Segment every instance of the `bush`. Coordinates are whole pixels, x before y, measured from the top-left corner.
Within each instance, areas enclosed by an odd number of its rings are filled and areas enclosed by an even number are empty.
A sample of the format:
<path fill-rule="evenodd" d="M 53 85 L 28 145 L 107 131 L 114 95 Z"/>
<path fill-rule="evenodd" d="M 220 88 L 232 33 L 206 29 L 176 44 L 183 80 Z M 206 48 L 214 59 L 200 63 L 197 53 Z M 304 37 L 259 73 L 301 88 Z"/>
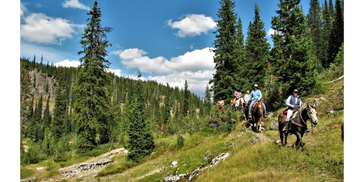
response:
<path fill-rule="evenodd" d="M 184 140 L 185 140 L 182 135 L 178 135 L 177 140 L 177 149 L 181 149 L 184 145 Z"/>

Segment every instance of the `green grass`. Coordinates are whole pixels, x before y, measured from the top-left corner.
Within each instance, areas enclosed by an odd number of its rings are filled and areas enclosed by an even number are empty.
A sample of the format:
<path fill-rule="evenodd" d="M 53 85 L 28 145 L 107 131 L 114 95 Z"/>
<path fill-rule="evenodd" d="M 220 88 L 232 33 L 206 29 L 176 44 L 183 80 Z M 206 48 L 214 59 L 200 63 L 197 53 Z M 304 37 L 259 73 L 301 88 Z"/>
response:
<path fill-rule="evenodd" d="M 175 149 L 177 138 L 176 136 L 157 139 L 158 150 L 149 157 L 143 163 L 126 170 L 125 176 L 113 178 L 112 181 L 159 181 L 171 174 L 175 174 L 176 168 L 169 167 L 172 161 L 177 160 L 179 170 L 178 174 L 184 174 L 193 170 L 205 163 L 203 159 L 207 150 L 216 155 L 222 152 L 228 151 L 231 155 L 225 161 L 213 167 L 208 169 L 198 177 L 195 181 L 305 181 L 343 181 L 344 169 L 344 147 L 341 138 L 340 126 L 344 119 L 344 111 L 335 109 L 331 101 L 338 97 L 338 90 L 344 82 L 338 82 L 328 86 L 328 93 L 319 95 L 305 99 L 310 103 L 316 98 L 321 97 L 325 97 L 327 101 L 322 101 L 317 108 L 319 119 L 319 123 L 311 133 L 307 134 L 302 138 L 305 145 L 305 151 L 295 150 L 290 146 L 297 140 L 293 134 L 288 136 L 288 147 L 283 147 L 274 143 L 274 141 L 280 140 L 278 130 L 268 130 L 272 120 L 277 118 L 278 114 L 286 108 L 282 108 L 274 112 L 274 117 L 269 120 L 264 120 L 266 127 L 265 135 L 272 139 L 272 141 L 261 141 L 253 144 L 248 141 L 257 134 L 249 131 L 241 135 L 241 130 L 244 124 L 239 122 L 236 124 L 236 128 L 231 134 L 221 133 L 206 136 L 206 132 L 195 133 L 193 136 L 184 135 L 185 140 L 185 144 L 183 148 L 179 150 Z M 161 172 L 150 175 L 141 179 L 139 178 L 157 169 L 162 169 Z M 341 105 L 344 99 L 335 101 L 335 105 Z M 336 111 L 332 114 L 326 114 L 332 109 Z M 237 145 L 231 146 L 232 142 Z"/>
<path fill-rule="evenodd" d="M 20 174 L 20 178 L 23 179 L 30 177 L 35 173 L 31 170 L 27 169 L 21 169 Z"/>
<path fill-rule="evenodd" d="M 266 127 L 265 135 L 273 140 L 250 143 L 251 138 L 258 134 L 249 131 L 242 134 L 241 130 L 245 123 L 238 120 L 230 134 L 209 129 L 197 132 L 192 135 L 184 134 L 184 147 L 177 149 L 177 135 L 162 137 L 164 135 L 155 136 L 156 150 L 139 164 L 126 160 L 126 155 L 117 155 L 113 159 L 117 163 L 110 164 L 95 177 L 103 181 L 101 177 L 123 174 L 105 181 L 160 181 L 164 178 L 175 173 L 177 168 L 179 168 L 178 174 L 185 174 L 205 164 L 204 158 L 207 150 L 214 156 L 224 152 L 229 152 L 230 156 L 224 161 L 202 173 L 195 181 L 310 181 L 343 181 L 344 169 L 344 146 L 341 140 L 340 126 L 344 119 L 344 111 L 340 109 L 344 99 L 338 94 L 342 88 L 343 80 L 327 86 L 328 93 L 306 98 L 306 101 L 310 102 L 319 97 L 325 97 L 326 101 L 322 101 L 317 108 L 319 122 L 315 129 L 303 137 L 306 151 L 296 150 L 289 146 L 297 140 L 294 135 L 288 135 L 288 147 L 283 147 L 274 143 L 274 141 L 280 140 L 278 130 L 269 130 L 272 119 L 276 119 L 279 114 L 285 107 L 274 112 L 274 117 L 268 120 L 264 119 Z M 59 173 L 57 169 L 87 160 L 87 156 L 79 157 L 70 153 L 71 158 L 62 162 L 55 162 L 49 159 L 36 164 L 40 166 L 48 166 L 46 175 L 41 179 L 47 179 Z M 90 152 L 88 156 L 99 155 L 109 150 L 110 145 L 103 145 Z M 22 175 L 31 177 L 31 171 L 26 171 L 22 168 Z M 170 165 L 172 161 L 178 161 L 178 167 L 173 169 Z M 238 112 L 234 112 L 233 116 L 240 119 Z M 332 115 L 327 113 L 334 109 Z"/>

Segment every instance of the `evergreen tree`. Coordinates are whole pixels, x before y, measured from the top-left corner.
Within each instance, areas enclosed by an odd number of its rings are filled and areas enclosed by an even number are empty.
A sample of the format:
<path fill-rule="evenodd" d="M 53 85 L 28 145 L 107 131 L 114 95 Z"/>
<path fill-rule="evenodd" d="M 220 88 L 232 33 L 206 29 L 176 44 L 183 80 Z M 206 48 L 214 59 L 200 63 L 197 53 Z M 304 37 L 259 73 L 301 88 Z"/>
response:
<path fill-rule="evenodd" d="M 100 137 L 99 143 L 101 144 L 109 142 L 110 134 L 109 122 L 112 118 L 110 112 L 110 101 L 108 98 L 108 93 L 107 88 L 110 83 L 110 78 L 105 72 L 111 62 L 105 59 L 108 55 L 106 49 L 111 45 L 106 39 L 106 32 L 110 32 L 111 28 L 101 26 L 100 22 L 101 13 L 100 8 L 97 7 L 98 4 L 96 0 L 92 9 L 86 14 L 92 17 L 87 19 L 87 26 L 83 33 L 81 42 L 83 50 L 77 53 L 84 56 L 80 59 L 81 63 L 74 88 L 74 92 L 77 96 L 75 98 L 74 105 L 73 122 L 77 123 L 77 129 L 76 129 L 78 138 L 77 143 L 78 151 L 82 153 L 95 147 L 96 143 L 96 131 Z"/>
<path fill-rule="evenodd" d="M 52 119 L 50 114 L 49 107 L 49 96 L 48 96 L 46 105 L 43 116 L 42 125 L 43 137 L 46 133 L 45 134 L 46 127 L 49 130 L 51 122 L 51 118 Z"/>
<path fill-rule="evenodd" d="M 335 5 L 335 14 L 333 24 L 333 28 L 331 29 L 331 33 L 329 45 L 329 54 L 330 56 L 328 64 L 329 64 L 334 61 L 335 58 L 337 53 L 338 53 L 339 49 L 344 41 L 344 27 L 343 8 L 342 1 L 340 0 L 336 0 Z M 330 65 L 325 65 L 328 66 Z"/>
<path fill-rule="evenodd" d="M 244 74 L 246 71 L 246 48 L 244 42 L 244 37 L 242 23 L 240 16 L 238 22 L 237 39 L 237 43 L 235 51 L 237 56 L 237 60 L 238 64 L 239 72 L 237 80 L 238 85 L 241 85 L 247 82 L 247 80 L 244 76 Z"/>
<path fill-rule="evenodd" d="M 42 117 L 42 95 L 41 95 L 34 113 L 33 118 L 34 126 L 33 124 L 34 130 L 33 128 L 34 136 L 34 141 L 37 142 L 43 139 L 43 133 L 41 129 Z"/>
<path fill-rule="evenodd" d="M 219 20 L 217 20 L 217 29 L 214 33 L 216 38 L 214 41 L 214 48 L 213 52 L 215 53 L 214 60 L 216 72 L 213 77 L 209 82 L 210 84 L 213 83 L 212 90 L 214 94 L 214 100 L 217 101 L 219 97 L 226 98 L 231 98 L 234 91 L 239 85 L 239 81 L 238 77 L 239 69 L 236 52 L 237 42 L 237 30 L 238 26 L 236 21 L 237 17 L 236 13 L 234 11 L 235 3 L 230 0 L 220 0 L 221 7 L 218 11 L 217 17 L 218 15 Z"/>
<path fill-rule="evenodd" d="M 326 0 L 325 1 L 325 2 L 322 9 L 323 24 L 322 35 L 322 44 L 323 48 L 322 55 L 322 66 L 325 68 L 327 68 L 329 64 L 329 58 L 330 60 L 329 51 L 329 45 L 330 37 L 332 26 L 332 17 L 330 13 L 329 7 Z"/>
<path fill-rule="evenodd" d="M 322 67 L 321 61 L 325 59 L 324 56 L 324 49 L 327 47 L 324 47 L 324 41 L 322 38 L 322 25 L 321 10 L 320 5 L 318 0 L 311 0 L 310 2 L 310 6 L 309 13 L 307 16 L 307 22 L 309 33 L 310 40 L 312 41 L 311 48 L 310 52 L 313 57 L 317 59 L 316 64 L 318 68 Z"/>
<path fill-rule="evenodd" d="M 139 79 L 134 89 L 135 95 L 129 108 L 130 110 L 128 115 L 128 119 L 130 122 L 130 127 L 128 133 L 129 137 L 129 141 L 128 146 L 129 152 L 127 158 L 131 160 L 136 162 L 140 162 L 143 158 L 151 154 L 155 147 L 154 140 L 153 142 L 153 137 L 148 130 L 147 124 L 147 120 L 144 113 L 145 108 L 144 107 L 144 98 L 142 94 L 142 82 L 140 79 L 141 75 L 140 70 L 138 76 Z"/>
<path fill-rule="evenodd" d="M 67 105 L 66 100 L 67 100 L 65 91 L 64 76 L 63 74 L 60 74 L 57 80 L 58 84 L 58 85 L 55 92 L 55 103 L 53 111 L 53 117 L 51 123 L 51 131 L 53 134 L 55 140 L 58 141 L 59 138 L 61 138 L 65 131 L 65 123 L 68 117 L 67 116 Z"/>
<path fill-rule="evenodd" d="M 26 127 L 29 123 L 29 119 L 28 114 L 30 114 L 31 113 L 27 112 L 27 106 L 28 107 L 30 103 L 29 99 L 32 98 L 31 89 L 31 83 L 29 71 L 30 67 L 29 69 L 28 61 L 23 59 L 20 59 L 21 62 L 20 67 L 21 65 L 20 74 L 20 81 L 21 85 L 20 90 L 20 112 L 21 130 L 21 134 L 25 134 L 25 129 Z M 28 109 L 29 111 L 30 109 L 30 108 Z"/>
<path fill-rule="evenodd" d="M 301 95 L 308 95 L 312 90 L 316 84 L 316 80 L 314 68 L 312 62 L 309 58 L 310 42 L 305 34 L 307 30 L 307 25 L 305 21 L 305 17 L 300 6 L 298 6 L 301 0 L 292 0 L 288 1 L 284 0 L 280 0 L 278 5 L 280 9 L 275 12 L 279 15 L 272 18 L 272 28 L 278 32 L 272 36 L 274 44 L 274 46 L 271 52 L 272 56 L 271 60 L 273 72 L 281 86 L 281 90 L 283 94 L 279 96 L 280 100 L 279 103 L 284 103 L 282 100 L 288 95 L 292 93 L 295 88 L 301 91 Z"/>
<path fill-rule="evenodd" d="M 269 45 L 264 27 L 264 23 L 261 21 L 259 13 L 259 8 L 257 4 L 255 4 L 254 12 L 255 14 L 253 23 L 250 24 L 248 30 L 246 43 L 247 59 L 247 63 L 245 66 L 245 74 L 242 76 L 247 79 L 248 82 L 244 85 L 244 90 L 251 88 L 254 83 L 259 83 L 260 87 L 264 88 L 265 84 L 264 80 L 266 75 L 267 63 L 268 58 L 269 60 Z"/>
<path fill-rule="evenodd" d="M 187 80 L 185 80 L 184 89 L 183 95 L 184 93 L 183 101 L 183 105 L 182 110 L 183 108 L 182 112 L 183 116 L 187 116 L 187 115 L 189 109 L 190 93 L 188 89 L 188 85 Z"/>
<path fill-rule="evenodd" d="M 170 103 L 170 88 L 168 83 L 167 82 L 167 87 L 165 92 L 164 103 L 164 117 L 163 121 L 167 122 L 170 117 L 171 104 Z"/>
<path fill-rule="evenodd" d="M 209 114 L 209 113 L 211 109 L 211 95 L 209 86 L 207 83 L 205 91 L 205 97 L 204 102 L 205 100 L 204 104 L 205 103 L 206 112 L 204 113 L 208 114 Z"/>

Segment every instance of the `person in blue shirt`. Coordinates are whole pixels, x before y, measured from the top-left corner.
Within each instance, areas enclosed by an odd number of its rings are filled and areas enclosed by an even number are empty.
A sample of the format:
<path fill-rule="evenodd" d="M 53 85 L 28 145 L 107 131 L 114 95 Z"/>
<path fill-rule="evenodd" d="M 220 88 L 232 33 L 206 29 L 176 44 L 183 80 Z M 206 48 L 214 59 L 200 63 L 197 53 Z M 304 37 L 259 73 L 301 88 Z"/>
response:
<path fill-rule="evenodd" d="M 249 99 L 250 103 L 249 110 L 249 118 L 251 118 L 251 109 L 254 104 L 256 101 L 261 102 L 262 102 L 263 107 L 264 109 L 264 117 L 265 119 L 267 117 L 266 113 L 266 109 L 265 104 L 261 101 L 262 97 L 262 93 L 261 92 L 258 88 L 258 84 L 254 84 L 254 90 L 250 93 L 250 97 Z"/>

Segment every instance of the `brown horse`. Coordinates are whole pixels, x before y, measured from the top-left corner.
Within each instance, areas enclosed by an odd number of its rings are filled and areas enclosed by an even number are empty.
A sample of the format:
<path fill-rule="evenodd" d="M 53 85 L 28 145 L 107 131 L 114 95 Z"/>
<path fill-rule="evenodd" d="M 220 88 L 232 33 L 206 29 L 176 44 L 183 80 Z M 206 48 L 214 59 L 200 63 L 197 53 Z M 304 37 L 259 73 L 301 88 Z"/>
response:
<path fill-rule="evenodd" d="M 255 125 L 257 131 L 260 132 L 261 132 L 261 127 L 263 115 L 263 110 L 264 112 L 263 106 L 261 102 L 257 101 L 257 103 L 256 101 L 252 107 L 252 111 L 251 109 L 252 115 L 252 119 L 248 122 L 252 124 L 252 129 L 256 123 L 256 127 Z M 259 121 L 259 125 L 258 127 L 258 123 Z"/>

